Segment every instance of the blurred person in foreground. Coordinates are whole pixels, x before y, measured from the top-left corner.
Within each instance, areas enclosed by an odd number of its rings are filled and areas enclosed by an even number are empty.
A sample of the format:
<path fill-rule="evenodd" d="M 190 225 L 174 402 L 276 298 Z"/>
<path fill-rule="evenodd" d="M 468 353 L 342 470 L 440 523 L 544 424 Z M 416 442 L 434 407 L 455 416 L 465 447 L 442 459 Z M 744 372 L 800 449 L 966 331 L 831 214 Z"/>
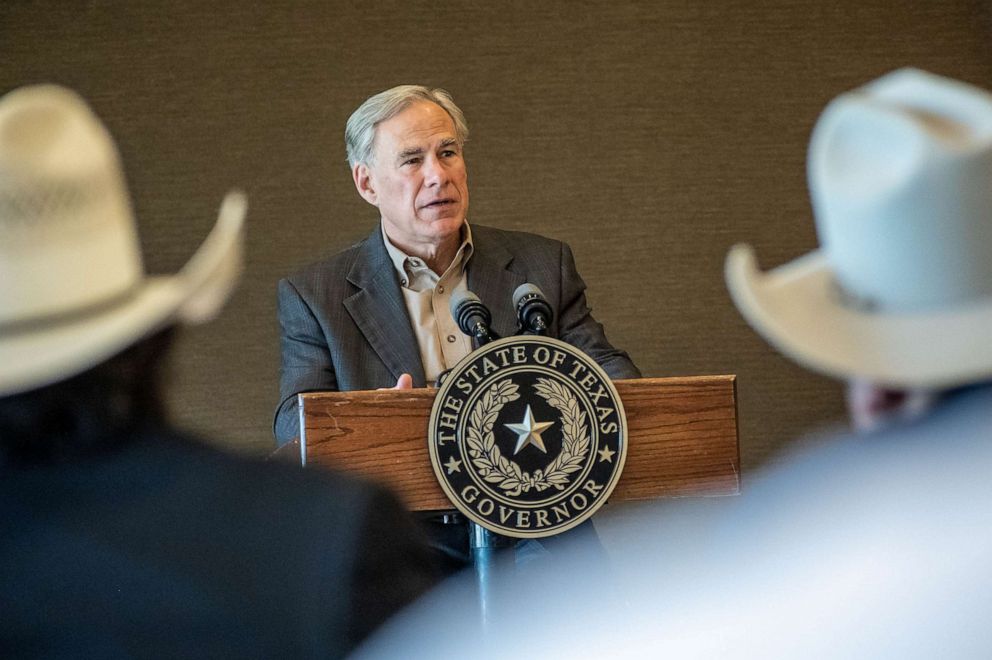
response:
<path fill-rule="evenodd" d="M 341 657 L 393 612 L 430 587 L 435 573 L 410 521 L 390 493 L 349 478 L 225 455 L 170 427 L 163 416 L 162 383 L 164 360 L 177 325 L 205 321 L 218 311 L 237 281 L 242 265 L 244 197 L 234 192 L 225 199 L 215 228 L 184 269 L 172 277 L 146 277 L 117 151 L 107 131 L 79 96 L 61 87 L 46 85 L 16 89 L 0 99 L 0 653 L 4 657 Z"/>
<path fill-rule="evenodd" d="M 736 500 L 642 506 L 599 530 L 607 546 L 616 549 L 613 579 L 599 581 L 582 549 L 536 580 L 531 574 L 504 588 L 515 607 L 505 609 L 480 657 L 677 657 L 876 658 L 990 657 L 992 646 L 988 620 L 992 605 L 992 216 L 992 93 L 914 69 L 903 69 L 835 99 L 818 119 L 809 148 L 808 175 L 821 249 L 766 273 L 759 272 L 751 248 L 735 246 L 728 255 L 725 272 L 732 297 L 745 318 L 775 346 L 807 367 L 850 382 L 849 404 L 855 433 L 824 434 L 811 448 L 751 479 Z M 426 653 L 408 639 L 413 614 L 367 647 L 362 657 L 386 657 L 403 636 L 405 657 L 455 657 L 459 638 Z M 454 585 L 443 594 L 448 612 L 458 594 Z"/>

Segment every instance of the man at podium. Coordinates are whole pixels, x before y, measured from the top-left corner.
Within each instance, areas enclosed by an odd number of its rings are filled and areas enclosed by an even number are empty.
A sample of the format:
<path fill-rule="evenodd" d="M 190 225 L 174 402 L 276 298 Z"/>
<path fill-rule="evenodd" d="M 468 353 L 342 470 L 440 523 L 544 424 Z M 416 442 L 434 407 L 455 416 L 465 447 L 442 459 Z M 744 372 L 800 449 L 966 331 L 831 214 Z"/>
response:
<path fill-rule="evenodd" d="M 345 136 L 348 158 L 357 192 L 379 211 L 381 221 L 364 241 L 278 282 L 278 298 L 282 362 L 279 404 L 274 419 L 274 433 L 280 445 L 300 435 L 296 395 L 302 392 L 426 386 L 472 351 L 471 339 L 460 331 L 448 308 L 452 295 L 469 289 L 492 310 L 494 331 L 502 336 L 515 334 L 518 325 L 510 303 L 513 290 L 529 281 L 546 293 L 555 315 L 549 334 L 587 352 L 614 379 L 641 376 L 626 353 L 613 347 L 586 304 L 585 285 L 577 271 L 570 248 L 564 243 L 533 234 L 507 231 L 466 223 L 469 200 L 464 148 L 469 133 L 463 113 L 444 90 L 405 84 L 376 94 L 364 102 L 347 121 Z"/>

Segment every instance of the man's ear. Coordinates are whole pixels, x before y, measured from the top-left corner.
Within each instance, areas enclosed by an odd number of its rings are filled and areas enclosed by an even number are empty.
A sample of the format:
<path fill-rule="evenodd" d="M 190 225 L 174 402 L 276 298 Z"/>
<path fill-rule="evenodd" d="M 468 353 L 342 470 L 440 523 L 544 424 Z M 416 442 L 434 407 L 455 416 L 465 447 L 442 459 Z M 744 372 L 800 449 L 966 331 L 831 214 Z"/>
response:
<path fill-rule="evenodd" d="M 353 169 L 353 179 L 358 193 L 370 204 L 377 206 L 377 194 L 373 187 L 370 168 L 365 163 L 357 163 Z"/>

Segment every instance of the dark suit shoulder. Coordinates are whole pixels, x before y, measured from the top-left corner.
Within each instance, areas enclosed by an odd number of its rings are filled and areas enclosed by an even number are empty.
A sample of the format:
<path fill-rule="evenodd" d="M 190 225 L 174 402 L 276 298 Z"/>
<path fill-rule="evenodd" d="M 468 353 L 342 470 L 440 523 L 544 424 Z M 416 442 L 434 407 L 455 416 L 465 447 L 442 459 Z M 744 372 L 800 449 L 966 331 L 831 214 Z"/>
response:
<path fill-rule="evenodd" d="M 0 565 L 17 567 L 16 580 L 3 586 L 16 597 L 0 601 L 0 638 L 30 640 L 34 657 L 40 649 L 72 649 L 74 656 L 111 657 L 131 643 L 165 657 L 342 657 L 369 631 L 432 584 L 435 573 L 425 546 L 396 497 L 384 489 L 348 476 L 225 454 L 173 429 L 150 425 L 122 444 L 85 460 L 6 471 L 0 481 L 0 520 L 6 537 L 24 540 L 0 547 Z M 64 606 L 56 625 L 44 617 L 39 594 L 60 592 Z M 162 613 L 168 614 L 169 627 L 161 627 Z"/>
<path fill-rule="evenodd" d="M 563 242 L 552 238 L 529 232 L 502 229 L 481 225 L 471 224 L 473 240 L 476 249 L 485 249 L 491 245 L 498 245 L 515 254 L 534 251 L 543 253 L 560 250 Z"/>
<path fill-rule="evenodd" d="M 372 239 L 371 236 L 335 254 L 307 265 L 294 272 L 285 278 L 296 287 L 309 289 L 318 283 L 325 281 L 338 282 L 344 281 L 365 248 L 368 241 Z"/>
<path fill-rule="evenodd" d="M 326 503 L 332 500 L 344 517 L 351 517 L 365 509 L 365 503 L 379 496 L 381 488 L 358 478 L 342 473 L 326 470 L 303 470 L 294 465 L 275 461 L 266 461 L 217 450 L 193 436 L 168 428 L 154 428 L 144 431 L 137 446 L 142 450 L 129 452 L 133 458 L 167 472 L 169 467 L 180 467 L 188 479 L 188 486 L 202 489 L 204 493 L 218 487 L 227 495 L 244 498 L 248 500 L 264 497 L 270 501 L 276 500 L 287 506 L 292 502 L 297 505 L 316 499 Z"/>

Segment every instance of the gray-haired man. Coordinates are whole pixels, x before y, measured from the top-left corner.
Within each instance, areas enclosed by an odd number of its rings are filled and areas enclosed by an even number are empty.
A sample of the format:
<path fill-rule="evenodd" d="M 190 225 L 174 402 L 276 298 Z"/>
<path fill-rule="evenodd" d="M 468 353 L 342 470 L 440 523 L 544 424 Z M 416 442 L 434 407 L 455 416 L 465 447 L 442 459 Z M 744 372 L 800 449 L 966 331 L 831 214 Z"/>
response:
<path fill-rule="evenodd" d="M 615 379 L 641 375 L 626 354 L 610 345 L 601 326 L 591 315 L 570 248 L 564 243 L 527 233 L 505 231 L 466 223 L 469 202 L 464 147 L 469 133 L 463 114 L 444 90 L 403 84 L 370 97 L 348 120 L 345 137 L 354 183 L 360 195 L 379 210 L 381 222 L 363 242 L 280 281 L 278 289 L 282 361 L 280 401 L 274 420 L 274 434 L 281 444 L 299 435 L 296 394 L 308 391 L 424 386 L 473 350 L 469 338 L 460 333 L 448 309 L 451 295 L 466 288 L 477 294 L 492 311 L 494 331 L 503 336 L 514 334 L 517 324 L 509 303 L 514 288 L 528 281 L 543 289 L 556 314 L 550 334 L 587 352 Z"/>

